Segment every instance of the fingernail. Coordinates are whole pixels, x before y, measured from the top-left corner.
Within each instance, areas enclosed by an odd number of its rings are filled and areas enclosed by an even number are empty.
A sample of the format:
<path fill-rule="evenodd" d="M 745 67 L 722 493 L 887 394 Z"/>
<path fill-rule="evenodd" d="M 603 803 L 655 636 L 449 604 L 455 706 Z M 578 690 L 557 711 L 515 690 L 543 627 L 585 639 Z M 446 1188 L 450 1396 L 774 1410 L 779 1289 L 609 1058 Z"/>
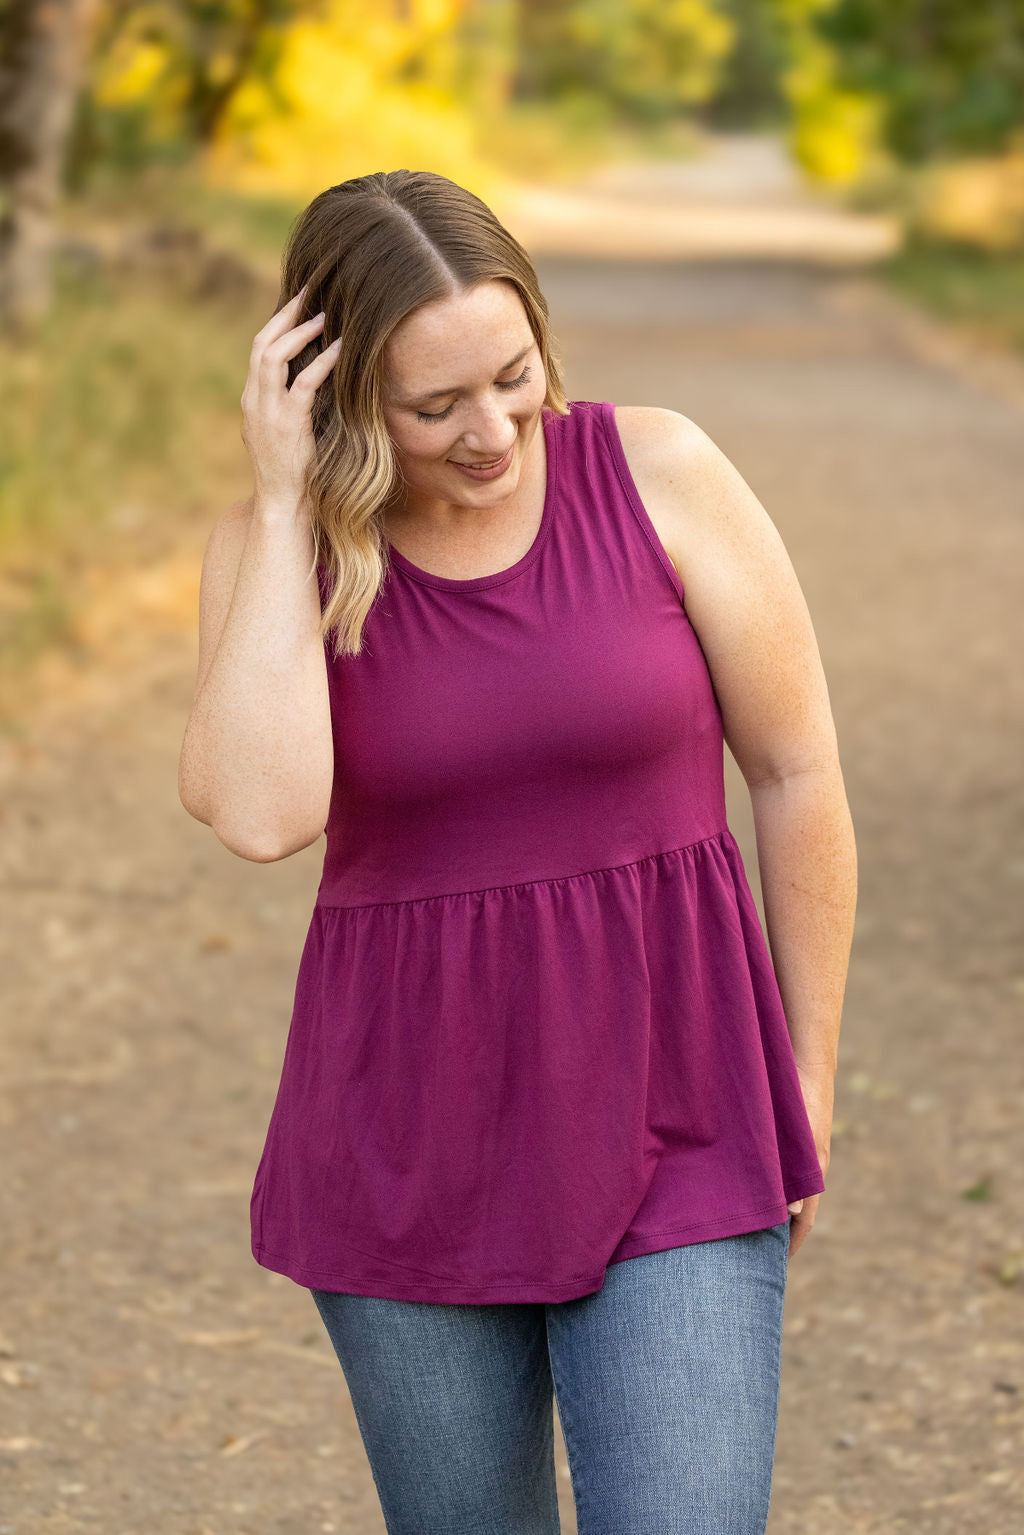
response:
<path fill-rule="evenodd" d="M 803 1200 L 786 1205 L 788 1210 L 793 1213 L 799 1213 L 802 1208 Z"/>

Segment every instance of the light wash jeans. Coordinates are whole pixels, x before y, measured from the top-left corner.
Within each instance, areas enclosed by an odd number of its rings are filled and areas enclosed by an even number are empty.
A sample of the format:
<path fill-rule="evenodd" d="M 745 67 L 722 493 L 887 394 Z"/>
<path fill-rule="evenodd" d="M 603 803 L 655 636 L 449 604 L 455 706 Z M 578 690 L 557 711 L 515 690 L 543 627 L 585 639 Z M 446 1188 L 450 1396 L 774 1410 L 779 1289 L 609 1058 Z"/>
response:
<path fill-rule="evenodd" d="M 763 1535 L 768 1517 L 776 1434 L 783 1316 L 790 1234 L 789 1221 L 761 1230 L 640 1255 L 608 1266 L 601 1291 L 567 1302 L 476 1305 L 414 1302 L 311 1290 L 344 1372 L 389 1535 L 559 1535 L 554 1456 L 553 1397 L 557 1399 L 581 1535 Z"/>

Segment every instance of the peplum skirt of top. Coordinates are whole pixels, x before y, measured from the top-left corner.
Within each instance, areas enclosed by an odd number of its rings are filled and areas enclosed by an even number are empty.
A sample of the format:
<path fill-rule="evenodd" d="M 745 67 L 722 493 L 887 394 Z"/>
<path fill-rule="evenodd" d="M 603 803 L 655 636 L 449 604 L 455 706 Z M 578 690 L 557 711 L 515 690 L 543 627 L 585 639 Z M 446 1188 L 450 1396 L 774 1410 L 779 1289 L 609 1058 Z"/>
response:
<path fill-rule="evenodd" d="M 764 1228 L 788 1220 L 787 1203 L 825 1189 L 774 970 L 736 841 L 727 825 L 714 834 L 631 862 L 565 877 L 371 905 L 315 905 L 300 962 L 280 1081 L 250 1199 L 252 1254 L 258 1263 L 306 1287 L 388 1298 L 452 1303 L 539 1302 L 577 1298 L 601 1289 L 607 1265 L 636 1255 Z"/>

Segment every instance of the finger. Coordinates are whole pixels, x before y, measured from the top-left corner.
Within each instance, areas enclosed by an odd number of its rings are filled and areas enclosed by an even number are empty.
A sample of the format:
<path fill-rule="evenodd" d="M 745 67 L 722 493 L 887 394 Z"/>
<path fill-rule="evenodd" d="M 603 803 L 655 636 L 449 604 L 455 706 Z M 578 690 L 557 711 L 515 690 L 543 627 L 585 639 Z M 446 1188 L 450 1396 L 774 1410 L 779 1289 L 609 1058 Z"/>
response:
<path fill-rule="evenodd" d="M 322 310 L 318 315 L 287 331 L 274 341 L 263 348 L 261 360 L 264 365 L 275 369 L 295 356 L 304 349 L 322 328 L 325 316 Z"/>
<path fill-rule="evenodd" d="M 799 1214 L 803 1206 L 803 1201 L 802 1199 L 787 1205 L 787 1209 L 794 1214 Z"/>
<path fill-rule="evenodd" d="M 302 394 L 312 394 L 328 375 L 340 354 L 342 338 L 339 337 L 297 374 L 289 392 L 293 396 L 297 390 Z"/>
<path fill-rule="evenodd" d="M 259 342 L 261 348 L 281 335 L 291 328 L 310 284 L 307 283 L 271 317 L 255 336 L 253 344 L 254 350 Z"/>

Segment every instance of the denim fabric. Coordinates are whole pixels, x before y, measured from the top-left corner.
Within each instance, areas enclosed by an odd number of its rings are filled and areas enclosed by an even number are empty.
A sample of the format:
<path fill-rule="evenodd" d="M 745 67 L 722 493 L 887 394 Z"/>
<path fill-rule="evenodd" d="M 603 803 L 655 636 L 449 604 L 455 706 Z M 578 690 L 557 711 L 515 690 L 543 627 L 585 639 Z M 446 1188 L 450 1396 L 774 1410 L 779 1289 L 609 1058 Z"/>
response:
<path fill-rule="evenodd" d="M 638 1256 L 609 1265 L 600 1291 L 565 1302 L 471 1305 L 407 1301 L 319 1290 L 311 1291 L 342 1367 L 390 1535 L 560 1535 L 554 1457 L 553 1398 L 557 1399 L 581 1535 L 763 1535 L 768 1517 L 777 1422 L 783 1315 L 790 1233 L 789 1223 Z"/>

